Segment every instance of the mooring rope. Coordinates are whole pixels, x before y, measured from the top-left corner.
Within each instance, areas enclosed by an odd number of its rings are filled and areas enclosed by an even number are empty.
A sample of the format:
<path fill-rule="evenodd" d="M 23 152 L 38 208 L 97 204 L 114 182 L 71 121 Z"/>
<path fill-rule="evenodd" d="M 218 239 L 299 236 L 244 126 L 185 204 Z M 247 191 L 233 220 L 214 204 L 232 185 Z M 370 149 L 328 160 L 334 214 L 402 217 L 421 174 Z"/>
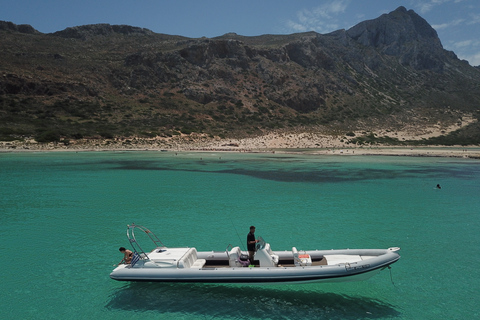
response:
<path fill-rule="evenodd" d="M 390 276 L 391 280 L 393 286 L 395 286 L 395 284 L 393 280 L 392 269 L 390 265 L 389 264 L 388 268 L 390 272 Z"/>

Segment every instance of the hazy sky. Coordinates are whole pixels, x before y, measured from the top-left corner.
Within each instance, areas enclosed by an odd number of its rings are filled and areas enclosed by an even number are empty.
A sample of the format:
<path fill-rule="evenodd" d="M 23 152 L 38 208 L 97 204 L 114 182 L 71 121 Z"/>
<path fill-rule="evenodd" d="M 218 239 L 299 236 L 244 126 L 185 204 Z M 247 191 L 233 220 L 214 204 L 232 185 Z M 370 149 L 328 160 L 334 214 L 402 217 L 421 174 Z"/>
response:
<path fill-rule="evenodd" d="M 401 6 L 414 10 L 435 28 L 445 49 L 454 51 L 460 59 L 468 60 L 471 65 L 480 65 L 480 0 L 354 0 L 290 0 L 244 0 L 240 1 L 226 0 L 47 0 L 0 0 L 0 20 L 10 21 L 16 24 L 29 24 L 39 31 L 45 33 L 55 32 L 69 27 L 97 23 L 122 24 L 146 28 L 155 32 L 190 37 L 214 37 L 230 32 L 248 36 L 267 34 L 286 34 L 309 31 L 326 33 L 340 29 L 347 29 L 362 21 L 376 18 L 382 14 L 390 12 Z"/>

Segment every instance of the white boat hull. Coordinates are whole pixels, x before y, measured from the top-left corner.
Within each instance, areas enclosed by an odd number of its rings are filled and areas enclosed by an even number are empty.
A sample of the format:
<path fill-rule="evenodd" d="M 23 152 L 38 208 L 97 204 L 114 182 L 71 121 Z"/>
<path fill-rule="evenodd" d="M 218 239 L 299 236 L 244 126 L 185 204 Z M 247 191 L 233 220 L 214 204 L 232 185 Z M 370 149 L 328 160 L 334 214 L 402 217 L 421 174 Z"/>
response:
<path fill-rule="evenodd" d="M 339 282 L 364 280 L 368 278 L 397 261 L 401 257 L 398 253 L 399 248 L 391 248 L 387 249 L 371 249 L 319 250 L 305 251 L 305 254 L 310 256 L 313 261 L 320 259 L 326 259 L 323 265 L 293 265 L 283 266 L 282 261 L 293 260 L 292 251 L 274 251 L 273 255 L 278 256 L 279 264 L 272 266 L 239 267 L 226 265 L 222 266 L 214 266 L 219 262 L 228 260 L 228 252 L 198 252 L 196 259 L 204 264 L 198 267 L 194 265 L 187 267 L 175 266 L 174 263 L 167 265 L 160 260 L 150 259 L 141 260 L 133 266 L 127 265 L 119 265 L 110 275 L 112 279 L 122 281 L 174 282 L 226 283 L 257 284 L 274 284 L 318 282 Z M 154 256 L 154 250 L 149 256 Z"/>

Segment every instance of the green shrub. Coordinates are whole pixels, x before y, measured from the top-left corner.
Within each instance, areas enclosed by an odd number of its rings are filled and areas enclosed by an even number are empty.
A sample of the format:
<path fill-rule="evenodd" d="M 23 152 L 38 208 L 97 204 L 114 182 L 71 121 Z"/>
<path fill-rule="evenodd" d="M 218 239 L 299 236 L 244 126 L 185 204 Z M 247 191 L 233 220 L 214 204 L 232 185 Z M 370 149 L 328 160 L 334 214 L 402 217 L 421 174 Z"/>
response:
<path fill-rule="evenodd" d="M 60 133 L 54 130 L 46 130 L 48 131 L 39 132 L 34 138 L 37 142 L 44 143 L 52 142 L 56 142 L 60 141 Z"/>

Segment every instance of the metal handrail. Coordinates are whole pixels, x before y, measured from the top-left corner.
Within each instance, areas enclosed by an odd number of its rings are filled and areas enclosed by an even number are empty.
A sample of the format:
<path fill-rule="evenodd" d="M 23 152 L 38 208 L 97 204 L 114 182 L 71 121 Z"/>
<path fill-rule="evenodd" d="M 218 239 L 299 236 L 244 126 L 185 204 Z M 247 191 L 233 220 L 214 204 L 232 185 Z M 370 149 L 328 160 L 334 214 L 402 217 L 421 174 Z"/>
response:
<path fill-rule="evenodd" d="M 230 260 L 229 250 L 230 251 L 232 248 L 233 250 L 233 245 L 231 244 L 229 244 L 226 248 L 226 252 L 228 260 Z M 230 250 L 229 249 L 230 247 Z"/>
<path fill-rule="evenodd" d="M 135 235 L 135 228 L 137 228 L 148 235 L 157 248 L 166 248 L 166 247 L 159 239 L 155 234 L 148 229 L 142 226 L 132 223 L 132 225 L 127 225 L 127 231 L 126 233 L 130 243 L 134 251 L 135 252 L 140 255 L 141 258 L 148 257 L 147 253 L 143 250 L 137 241 Z"/>

